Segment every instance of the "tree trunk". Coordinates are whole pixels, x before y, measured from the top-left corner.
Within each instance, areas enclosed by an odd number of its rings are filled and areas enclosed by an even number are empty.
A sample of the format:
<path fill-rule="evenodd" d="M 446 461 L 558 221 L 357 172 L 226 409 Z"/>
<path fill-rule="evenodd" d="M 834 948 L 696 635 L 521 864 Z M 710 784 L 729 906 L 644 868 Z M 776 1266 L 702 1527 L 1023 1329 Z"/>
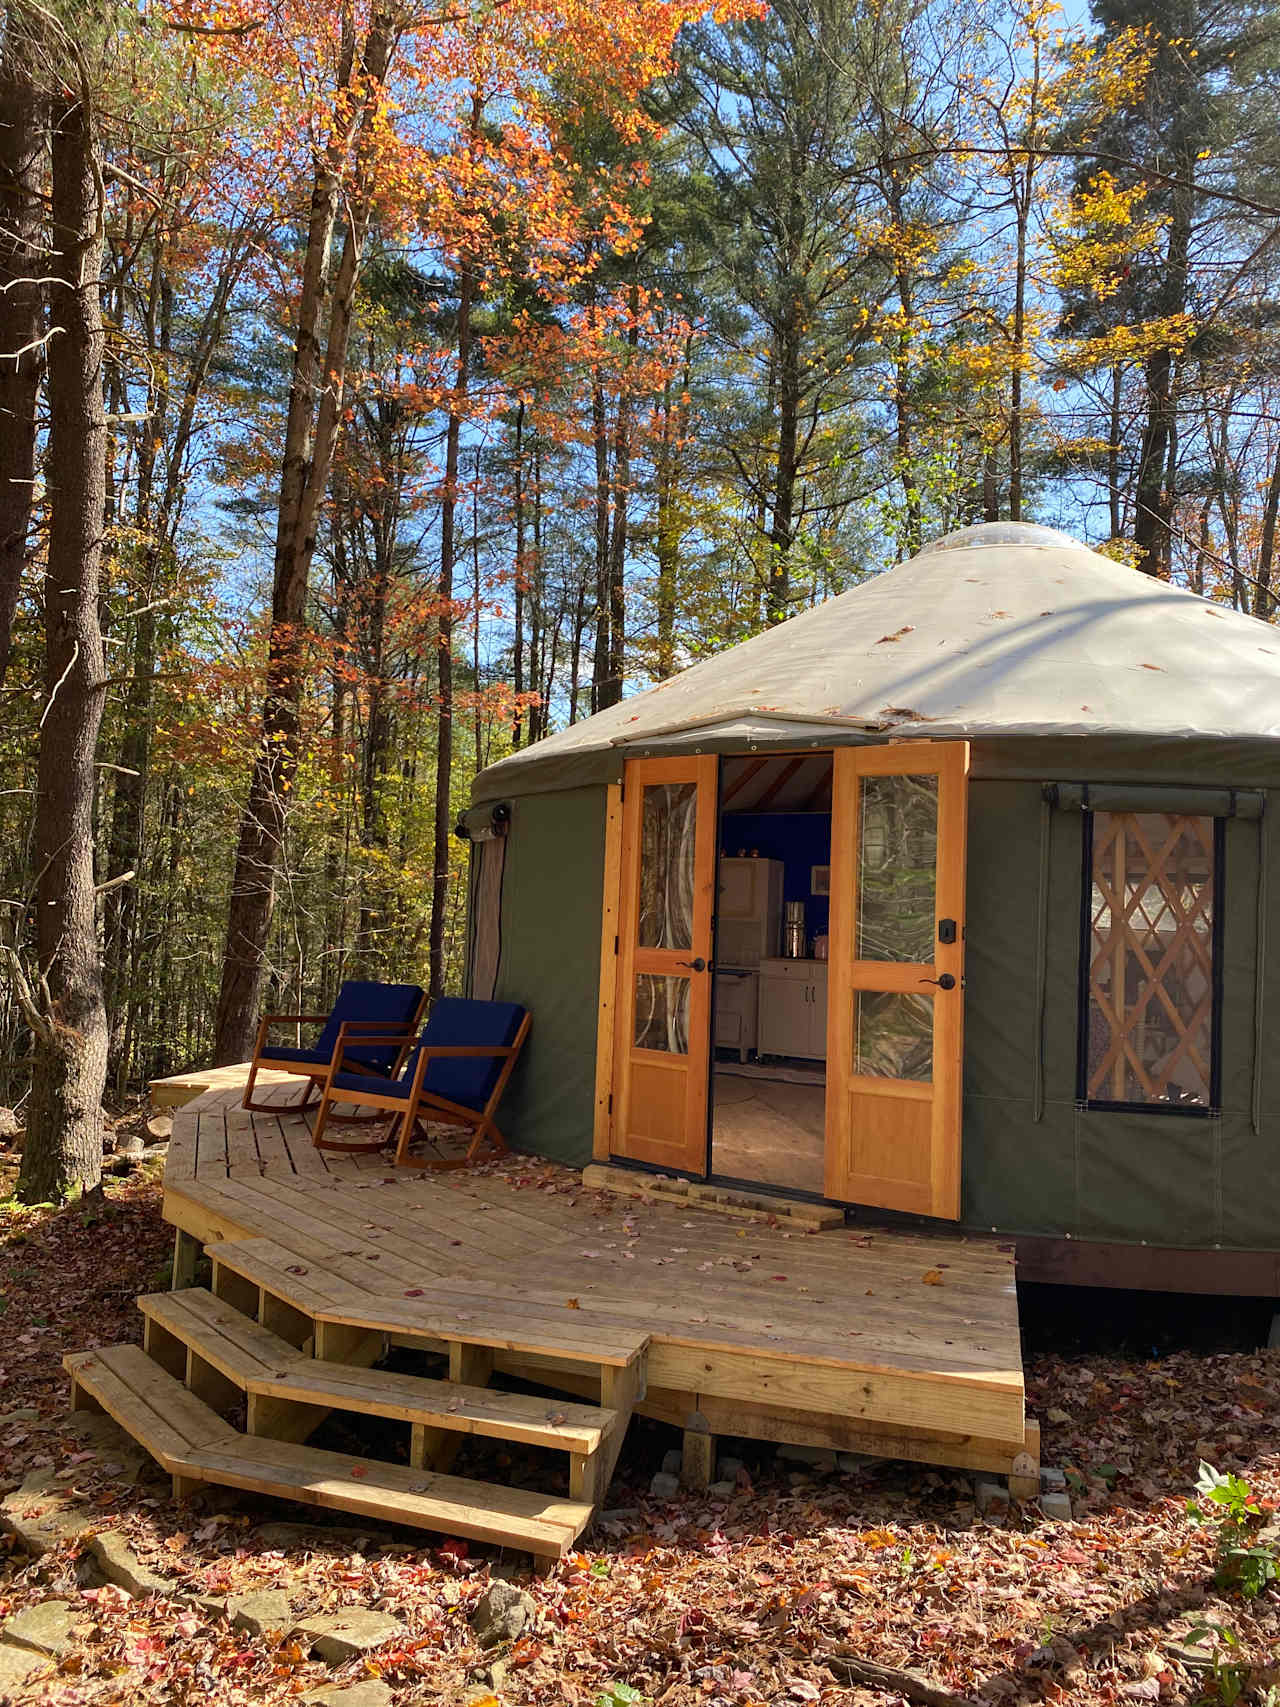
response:
<path fill-rule="evenodd" d="M 1154 577 L 1167 578 L 1171 567 L 1172 525 L 1176 481 L 1170 476 L 1169 454 L 1176 427 L 1176 401 L 1174 393 L 1174 350 L 1167 345 L 1152 352 L 1145 365 L 1147 410 L 1136 485 L 1134 535 L 1139 551 L 1138 567 Z M 1188 261 L 1194 208 L 1194 189 L 1190 183 L 1194 162 L 1179 162 L 1188 182 L 1179 182 L 1173 190 L 1171 223 L 1158 310 L 1161 318 L 1173 317 L 1185 309 Z"/>
<path fill-rule="evenodd" d="M 6 673 L 31 519 L 37 431 L 37 400 L 42 369 L 40 260 L 41 177 L 46 141 L 34 92 L 15 43 L 9 38 L 0 51 L 0 686 Z"/>
<path fill-rule="evenodd" d="M 77 1186 L 91 1189 L 101 1178 L 107 1028 L 96 927 L 93 833 L 96 746 L 105 692 L 105 670 L 98 610 L 104 522 L 106 435 L 103 395 L 104 343 L 99 292 L 103 248 L 92 116 L 82 100 L 58 101 L 52 115 L 51 330 L 48 364 L 49 430 L 48 480 L 50 520 L 45 605 L 45 708 L 40 732 L 33 851 L 36 870 L 37 947 L 40 984 L 35 991 L 33 1080 L 18 1194 L 25 1203 L 63 1199 Z"/>
<path fill-rule="evenodd" d="M 278 864 L 283 847 L 287 806 L 298 768 L 307 593 L 319 514 L 339 429 L 350 326 L 374 160 L 358 158 L 354 183 L 343 186 L 339 170 L 354 137 L 337 142 L 317 171 L 310 212 L 286 427 L 274 563 L 272 610 L 262 728 L 237 844 L 215 1029 L 214 1063 L 225 1064 L 245 1059 L 251 1047 L 260 1000 Z M 386 15 L 375 14 L 357 79 L 362 87 L 361 128 L 372 122 L 390 57 L 392 38 Z M 327 347 L 322 349 L 321 332 L 331 249 L 341 203 L 348 209 L 345 241 L 329 308 Z"/>
<path fill-rule="evenodd" d="M 1265 621 L 1270 621 L 1276 604 L 1272 590 L 1278 517 L 1280 513 L 1280 445 L 1278 445 L 1268 485 L 1258 559 L 1253 601 L 1253 614 Z"/>
<path fill-rule="evenodd" d="M 765 619 L 770 626 L 782 622 L 789 615 L 790 589 L 790 557 L 794 539 L 794 510 L 798 463 L 800 387 L 800 304 L 793 301 L 781 335 L 778 362 L 778 443 L 769 544 L 770 549 Z"/>
<path fill-rule="evenodd" d="M 451 796 L 453 745 L 453 597 L 456 560 L 456 518 L 461 424 L 471 359 L 471 315 L 474 275 L 469 261 L 460 268 L 455 384 L 448 417 L 441 524 L 437 679 L 439 698 L 433 837 L 433 881 L 429 944 L 429 993 L 433 1001 L 443 993 L 445 978 L 445 935 L 453 825 Z M 478 127 L 479 111 L 473 112 L 473 126 Z"/>

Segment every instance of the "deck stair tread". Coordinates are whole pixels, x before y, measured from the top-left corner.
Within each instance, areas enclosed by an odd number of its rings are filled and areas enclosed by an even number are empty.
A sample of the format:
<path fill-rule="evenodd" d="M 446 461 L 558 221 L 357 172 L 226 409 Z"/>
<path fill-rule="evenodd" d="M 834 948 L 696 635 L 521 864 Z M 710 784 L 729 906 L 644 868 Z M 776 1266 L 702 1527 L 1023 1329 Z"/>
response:
<path fill-rule="evenodd" d="M 261 1437 L 238 1436 L 191 1450 L 184 1472 L 217 1483 L 315 1505 L 335 1507 L 375 1518 L 490 1543 L 525 1548 L 533 1553 L 559 1555 L 568 1548 L 594 1517 L 594 1505 L 534 1491 L 492 1484 Z"/>
<path fill-rule="evenodd" d="M 227 1377 L 243 1386 L 256 1377 L 271 1377 L 284 1363 L 301 1357 L 297 1349 L 226 1302 L 213 1296 L 206 1288 L 194 1287 L 176 1291 L 138 1296 L 136 1302 L 143 1315 L 194 1349 Z"/>
<path fill-rule="evenodd" d="M 144 1446 L 167 1470 L 177 1471 L 191 1451 L 207 1444 L 232 1444 L 240 1438 L 230 1424 L 163 1370 L 137 1344 L 124 1344 L 65 1354 L 63 1364 L 76 1386 L 89 1393 L 116 1422 Z"/>
<path fill-rule="evenodd" d="M 205 1481 L 504 1546 L 514 1546 L 554 1558 L 564 1553 L 593 1518 L 594 1504 L 526 1489 L 506 1487 L 258 1436 L 242 1435 L 133 1344 L 67 1354 L 63 1362 L 77 1388 L 94 1399 L 172 1474 L 187 1481 Z"/>
<path fill-rule="evenodd" d="M 328 1252 L 296 1251 L 271 1239 L 257 1238 L 245 1240 L 222 1240 L 210 1249 L 214 1263 L 244 1277 L 320 1320 L 512 1350 L 520 1349 L 563 1356 L 596 1365 L 627 1366 L 642 1354 L 651 1338 L 646 1328 L 635 1323 L 580 1307 L 576 1299 L 557 1304 L 468 1291 L 438 1283 L 403 1289 L 396 1295 L 336 1278 L 322 1267 Z M 312 1263 L 321 1265 L 321 1287 L 312 1275 Z"/>
<path fill-rule="evenodd" d="M 141 1296 L 137 1303 L 145 1316 L 182 1341 L 247 1392 L 313 1405 L 373 1415 L 581 1454 L 596 1452 L 615 1420 L 615 1412 L 599 1406 L 484 1388 L 392 1371 L 368 1369 L 306 1357 L 293 1346 L 202 1288 Z"/>

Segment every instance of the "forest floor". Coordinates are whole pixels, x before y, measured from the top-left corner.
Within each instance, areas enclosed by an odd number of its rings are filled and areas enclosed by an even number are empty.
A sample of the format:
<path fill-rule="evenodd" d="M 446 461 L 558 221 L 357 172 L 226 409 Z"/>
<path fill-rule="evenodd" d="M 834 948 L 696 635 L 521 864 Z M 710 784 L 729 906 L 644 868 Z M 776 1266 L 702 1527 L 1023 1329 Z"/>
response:
<path fill-rule="evenodd" d="M 971 1478 L 899 1464 L 872 1464 L 850 1476 L 796 1463 L 750 1442 L 725 1447 L 743 1460 L 734 1497 L 652 1498 L 648 1483 L 677 1436 L 657 1424 L 635 1424 L 610 1494 L 611 1508 L 582 1551 L 541 1581 L 477 1547 L 342 1521 L 212 1490 L 177 1506 L 160 1471 L 131 1454 L 113 1423 L 68 1414 L 63 1351 L 139 1337 L 134 1294 L 165 1284 L 171 1236 L 160 1218 L 158 1167 L 108 1182 L 104 1203 L 55 1211 L 0 1204 L 0 1496 L 39 1471 L 85 1515 L 83 1528 L 34 1561 L 7 1535 L 0 1543 L 0 1626 L 46 1601 L 65 1647 L 23 1682 L 0 1670 L 0 1702 L 219 1704 L 289 1701 L 330 1686 L 374 1683 L 346 1702 L 628 1705 L 727 1707 L 814 1702 L 888 1706 L 902 1694 L 848 1683 L 840 1653 L 919 1673 L 945 1702 L 1280 1702 L 1280 1592 L 1274 1583 L 1252 1601 L 1214 1586 L 1214 1537 L 1186 1513 L 1200 1458 L 1246 1478 L 1263 1502 L 1280 1500 L 1280 1352 L 1176 1352 L 1148 1362 L 1110 1355 L 1029 1356 L 1028 1405 L 1044 1426 L 1044 1462 L 1069 1474 L 1074 1520 L 1050 1522 L 1031 1504 L 989 1521 L 975 1514 Z M 381 1648 L 333 1667 L 312 1656 L 306 1636 L 237 1629 L 214 1609 L 234 1595 L 269 1589 L 286 1594 L 292 1620 L 358 1606 L 391 1615 L 398 1628 Z M 116 1531 L 167 1589 L 139 1600 L 101 1579 L 87 1546 L 90 1532 Z M 505 1575 L 528 1596 L 519 1638 L 485 1650 L 471 1621 L 490 1580 Z M 15 1172 L 0 1155 L 0 1198 Z"/>

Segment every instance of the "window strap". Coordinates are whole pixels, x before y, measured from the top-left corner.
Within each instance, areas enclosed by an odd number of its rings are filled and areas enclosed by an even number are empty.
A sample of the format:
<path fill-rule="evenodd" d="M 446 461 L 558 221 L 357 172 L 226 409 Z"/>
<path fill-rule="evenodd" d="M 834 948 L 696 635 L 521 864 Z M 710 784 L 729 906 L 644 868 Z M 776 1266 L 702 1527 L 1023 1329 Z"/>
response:
<path fill-rule="evenodd" d="M 1251 1092 L 1251 1126 L 1254 1135 L 1261 1135 L 1262 1125 L 1263 1068 L 1265 1043 L 1264 1005 L 1267 965 L 1266 937 L 1269 840 L 1265 808 L 1257 818 L 1257 872 L 1256 893 L 1254 1037 L 1253 1068 Z"/>
<path fill-rule="evenodd" d="M 1033 1101 L 1032 1117 L 1035 1124 L 1043 1121 L 1045 1097 L 1044 1082 L 1044 1040 L 1047 991 L 1047 940 L 1052 819 L 1052 803 L 1047 791 L 1042 791 L 1040 811 L 1040 855 L 1037 909 L 1035 982 L 1035 1034 Z"/>

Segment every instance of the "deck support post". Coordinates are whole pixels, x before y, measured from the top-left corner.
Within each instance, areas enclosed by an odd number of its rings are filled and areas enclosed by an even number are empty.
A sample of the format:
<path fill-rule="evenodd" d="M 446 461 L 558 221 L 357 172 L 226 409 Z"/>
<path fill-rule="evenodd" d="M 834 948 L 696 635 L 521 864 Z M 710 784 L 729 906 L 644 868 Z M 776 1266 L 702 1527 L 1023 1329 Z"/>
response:
<path fill-rule="evenodd" d="M 463 1434 L 456 1430 L 426 1425 L 414 1424 L 411 1429 L 410 1462 L 414 1468 L 429 1468 L 441 1473 L 449 1473 L 463 1444 Z M 486 1387 L 491 1380 L 494 1364 L 494 1352 L 491 1348 L 450 1341 L 449 1350 L 449 1380 L 459 1385 Z"/>
<path fill-rule="evenodd" d="M 1036 1500 L 1040 1493 L 1040 1426 L 1037 1420 L 1028 1419 L 1025 1426 L 1024 1450 L 1015 1456 L 1008 1474 L 1008 1485 L 1011 1498 L 1023 1501 Z"/>
<path fill-rule="evenodd" d="M 707 1419 L 700 1411 L 695 1411 L 687 1417 L 683 1434 L 682 1459 L 680 1478 L 683 1487 L 692 1491 L 705 1491 L 714 1479 L 716 1444 Z"/>
<path fill-rule="evenodd" d="M 205 1484 L 198 1478 L 193 1478 L 174 1473 L 172 1477 L 172 1495 L 175 1501 L 184 1501 L 196 1493 Z"/>
<path fill-rule="evenodd" d="M 182 1227 L 176 1227 L 171 1272 L 171 1290 L 177 1291 L 191 1288 L 195 1285 L 198 1265 L 204 1254 L 204 1245 Z"/>

